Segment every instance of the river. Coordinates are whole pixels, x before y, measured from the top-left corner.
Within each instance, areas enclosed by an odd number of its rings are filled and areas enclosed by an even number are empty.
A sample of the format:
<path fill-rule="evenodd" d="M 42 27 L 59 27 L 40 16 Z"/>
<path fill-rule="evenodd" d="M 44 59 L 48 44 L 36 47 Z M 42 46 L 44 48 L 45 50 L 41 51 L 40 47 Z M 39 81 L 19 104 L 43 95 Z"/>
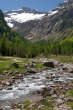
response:
<path fill-rule="evenodd" d="M 23 80 L 22 81 L 20 80 L 16 80 L 16 81 L 12 86 L 5 88 L 7 89 L 0 90 L 0 107 L 11 106 L 13 104 L 20 102 L 20 101 L 28 99 L 32 93 L 32 92 L 43 89 L 44 87 L 48 87 L 52 85 L 56 85 L 58 83 L 62 83 L 60 84 L 65 83 L 66 83 L 73 80 L 73 74 L 71 73 L 65 73 L 65 72 L 63 73 L 61 68 L 54 68 L 56 69 L 46 70 L 45 71 L 38 73 L 25 76 Z M 48 76 L 53 76 L 50 78 L 48 78 Z"/>

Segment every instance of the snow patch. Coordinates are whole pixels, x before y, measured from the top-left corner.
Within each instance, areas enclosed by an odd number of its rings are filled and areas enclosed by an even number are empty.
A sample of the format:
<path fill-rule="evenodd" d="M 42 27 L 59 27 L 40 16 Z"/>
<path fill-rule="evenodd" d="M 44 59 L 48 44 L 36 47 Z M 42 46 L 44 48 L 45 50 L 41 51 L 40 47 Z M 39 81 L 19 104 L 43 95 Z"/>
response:
<path fill-rule="evenodd" d="M 7 25 L 11 28 L 13 28 L 14 25 L 11 23 L 7 23 Z"/>
<path fill-rule="evenodd" d="M 12 22 L 14 21 L 20 23 L 22 23 L 32 20 L 42 19 L 43 16 L 45 16 L 45 14 L 39 14 L 29 13 L 23 12 L 25 13 L 18 13 L 14 12 L 12 13 L 8 13 L 7 16 L 9 17 L 5 17 L 5 19 L 9 27 L 10 26 L 12 29 L 13 27 L 13 23 Z"/>
<path fill-rule="evenodd" d="M 54 14 L 58 13 L 58 10 L 54 11 L 50 11 L 48 15 L 49 16 L 56 15 Z"/>
<path fill-rule="evenodd" d="M 5 17 L 5 21 L 7 21 L 7 25 L 11 28 L 13 28 L 14 24 L 13 26 L 12 19 L 11 18 Z"/>

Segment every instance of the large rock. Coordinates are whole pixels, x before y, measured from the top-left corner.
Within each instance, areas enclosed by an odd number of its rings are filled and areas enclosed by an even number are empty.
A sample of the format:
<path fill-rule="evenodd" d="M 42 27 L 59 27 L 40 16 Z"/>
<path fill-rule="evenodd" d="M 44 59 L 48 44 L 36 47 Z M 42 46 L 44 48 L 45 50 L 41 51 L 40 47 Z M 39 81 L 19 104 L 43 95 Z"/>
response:
<path fill-rule="evenodd" d="M 39 110 L 45 108 L 45 105 L 39 105 L 38 108 Z"/>
<path fill-rule="evenodd" d="M 12 64 L 15 68 L 19 68 L 19 64 L 15 62 Z"/>
<path fill-rule="evenodd" d="M 38 70 L 33 68 L 29 68 L 28 70 L 27 68 L 27 73 L 38 73 L 39 71 Z"/>
<path fill-rule="evenodd" d="M 56 60 L 50 60 L 43 63 L 44 67 L 45 66 L 54 68 L 58 66 L 59 64 L 60 63 Z"/>
<path fill-rule="evenodd" d="M 73 73 L 73 64 L 64 64 L 63 69 L 64 72 Z"/>
<path fill-rule="evenodd" d="M 65 102 L 61 99 L 56 99 L 56 102 L 58 106 L 64 103 Z"/>
<path fill-rule="evenodd" d="M 34 67 L 37 65 L 33 62 L 31 63 L 29 63 L 28 66 L 29 67 L 33 68 Z"/>

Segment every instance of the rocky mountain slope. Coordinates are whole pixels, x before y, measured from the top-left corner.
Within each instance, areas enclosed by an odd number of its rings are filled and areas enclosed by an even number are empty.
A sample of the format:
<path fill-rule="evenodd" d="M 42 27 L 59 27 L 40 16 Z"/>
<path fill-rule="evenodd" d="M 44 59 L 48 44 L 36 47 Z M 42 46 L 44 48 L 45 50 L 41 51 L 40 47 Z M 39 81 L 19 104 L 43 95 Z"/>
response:
<path fill-rule="evenodd" d="M 72 19 L 73 21 L 73 0 L 65 0 L 64 2 L 59 4 L 57 8 L 52 10 L 53 11 L 45 12 L 38 12 L 37 10 L 33 10 L 29 8 L 23 8 L 19 10 L 6 12 L 5 15 L 5 20 L 6 20 L 8 25 L 12 28 L 18 32 L 26 38 L 33 41 L 41 40 L 45 39 L 46 40 L 53 40 L 55 39 L 61 41 L 59 40 L 63 40 L 68 37 L 72 37 L 73 31 L 72 33 L 73 24 Z"/>

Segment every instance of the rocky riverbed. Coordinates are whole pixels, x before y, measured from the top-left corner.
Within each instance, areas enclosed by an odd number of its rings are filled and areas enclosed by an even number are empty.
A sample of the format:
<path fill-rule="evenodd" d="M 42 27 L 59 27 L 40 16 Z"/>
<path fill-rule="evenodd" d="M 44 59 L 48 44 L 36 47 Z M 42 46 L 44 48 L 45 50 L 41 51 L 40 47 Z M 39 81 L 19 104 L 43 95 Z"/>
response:
<path fill-rule="evenodd" d="M 9 79 L 3 80 L 0 82 L 1 84 L 0 83 L 1 88 L 0 93 L 0 108 L 4 109 L 5 110 L 9 110 L 15 107 L 16 108 L 15 106 L 16 104 L 24 101 L 29 100 L 31 101 L 32 99 L 36 102 L 37 101 L 43 100 L 43 99 L 45 92 L 43 93 L 44 89 L 46 91 L 50 91 L 51 97 L 56 99 L 55 100 L 56 105 L 59 103 L 64 103 L 63 102 L 63 100 L 59 97 L 63 97 L 61 98 L 65 99 L 65 93 L 63 94 L 62 90 L 63 91 L 67 91 L 66 90 L 72 89 L 73 85 L 72 87 L 73 75 L 73 65 L 71 64 L 67 64 L 55 63 L 55 67 L 54 64 L 52 61 L 50 61 L 43 64 L 46 64 L 47 67 L 48 65 L 53 67 L 53 68 L 49 70 L 50 69 L 46 69 L 39 72 L 33 72 L 32 70 L 30 75 L 28 71 L 28 75 L 25 76 L 20 74 L 19 73 L 18 78 L 14 77 L 10 77 Z M 64 105 L 62 104 L 62 105 L 61 109 L 59 109 L 61 107 L 56 106 L 54 108 L 55 110 L 70 110 L 67 106 L 66 109 L 62 109 L 64 107 Z M 58 93 L 57 90 L 57 89 L 59 89 Z M 59 93 L 61 92 L 62 94 Z M 4 77 L 3 75 L 2 77 Z M 62 96 L 64 95 L 64 97 Z M 24 109 L 23 107 L 22 109 Z M 72 86 L 69 86 L 70 85 Z"/>

